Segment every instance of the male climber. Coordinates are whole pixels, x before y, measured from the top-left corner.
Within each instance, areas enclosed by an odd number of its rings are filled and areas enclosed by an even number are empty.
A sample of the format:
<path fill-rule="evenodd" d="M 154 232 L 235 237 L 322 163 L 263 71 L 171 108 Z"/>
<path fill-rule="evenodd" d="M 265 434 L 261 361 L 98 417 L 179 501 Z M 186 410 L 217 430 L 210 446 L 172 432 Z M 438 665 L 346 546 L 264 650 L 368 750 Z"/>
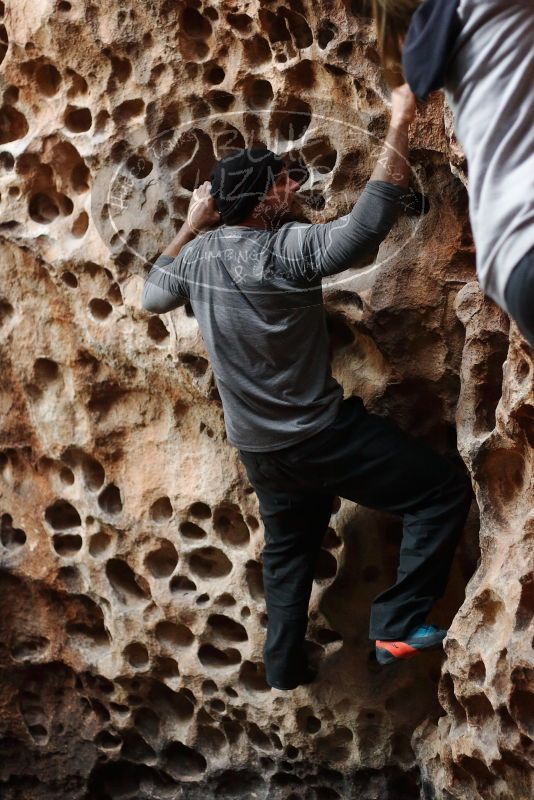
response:
<path fill-rule="evenodd" d="M 343 397 L 343 389 L 331 376 L 328 338 L 321 279 L 367 263 L 393 225 L 409 183 L 408 131 L 415 112 L 415 98 L 406 85 L 393 90 L 391 120 L 380 158 L 359 199 L 348 214 L 325 224 L 284 222 L 299 184 L 289 173 L 283 158 L 266 149 L 252 148 L 237 151 L 214 164 L 211 178 L 194 193 L 187 219 L 177 236 L 153 265 L 143 288 L 143 307 L 161 315 L 189 301 L 199 325 L 210 359 L 222 402 L 228 442 L 237 448 L 257 497 L 265 531 L 263 570 L 268 620 L 264 654 L 266 681 L 276 689 L 292 689 L 316 677 L 304 651 L 309 601 L 316 560 L 336 496 L 403 516 L 403 533 L 396 583 L 377 596 L 371 608 L 370 638 L 375 641 L 377 660 L 384 664 L 408 658 L 425 649 L 440 646 L 447 632 L 425 622 L 428 613 L 445 588 L 453 555 L 469 509 L 472 493 L 469 477 L 453 463 L 384 418 L 367 412 L 359 396 Z"/>

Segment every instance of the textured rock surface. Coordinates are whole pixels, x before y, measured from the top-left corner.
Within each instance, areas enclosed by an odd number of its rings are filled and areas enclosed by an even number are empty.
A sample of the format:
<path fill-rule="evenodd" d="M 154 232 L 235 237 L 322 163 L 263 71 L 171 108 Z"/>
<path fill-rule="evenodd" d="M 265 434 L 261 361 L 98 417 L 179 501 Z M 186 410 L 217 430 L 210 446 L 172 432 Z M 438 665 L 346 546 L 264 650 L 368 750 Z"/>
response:
<path fill-rule="evenodd" d="M 326 292 L 336 375 L 349 392 L 444 452 L 458 448 L 472 474 L 480 512 L 474 505 L 446 595 L 436 610 L 435 622 L 451 626 L 444 659 L 436 653 L 390 670 L 379 670 L 366 637 L 369 600 L 394 577 L 400 521 L 341 501 L 331 521 L 314 584 L 308 635 L 311 656 L 320 662 L 320 681 L 290 693 L 270 691 L 263 679 L 261 652 L 266 621 L 261 578 L 262 533 L 255 496 L 224 434 L 221 407 L 195 319 L 186 307 L 160 319 L 139 308 L 139 290 L 148 261 L 166 244 L 183 219 L 192 189 L 229 146 L 263 142 L 279 152 L 300 151 L 314 171 L 305 191 L 309 218 L 320 222 L 346 212 L 370 173 L 387 121 L 387 105 L 370 26 L 358 2 L 291 3 L 111 2 L 107 7 L 78 0 L 20 0 L 1 9 L 0 53 L 4 77 L 0 119 L 2 418 L 1 446 L 0 793 L 7 800 L 248 797 L 267 798 L 472 798 L 524 800 L 532 796 L 532 619 L 534 610 L 532 485 L 533 439 L 532 353 L 503 313 L 481 295 L 475 279 L 473 249 L 466 213 L 465 164 L 440 97 L 434 99 L 414 126 L 411 157 L 415 174 L 431 201 L 427 217 L 401 219 L 381 248 L 378 269 L 347 272 Z"/>

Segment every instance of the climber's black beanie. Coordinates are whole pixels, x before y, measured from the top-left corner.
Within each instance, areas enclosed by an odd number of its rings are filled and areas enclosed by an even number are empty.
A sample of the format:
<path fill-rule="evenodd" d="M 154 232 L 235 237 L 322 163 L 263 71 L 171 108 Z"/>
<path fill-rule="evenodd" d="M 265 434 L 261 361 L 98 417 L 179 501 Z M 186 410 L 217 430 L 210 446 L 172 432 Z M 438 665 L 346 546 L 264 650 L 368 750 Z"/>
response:
<path fill-rule="evenodd" d="M 211 193 L 215 198 L 215 203 L 224 224 L 237 224 L 249 214 L 270 188 L 276 176 L 285 165 L 284 158 L 265 148 L 249 148 L 238 150 L 223 158 L 216 163 L 211 172 Z"/>

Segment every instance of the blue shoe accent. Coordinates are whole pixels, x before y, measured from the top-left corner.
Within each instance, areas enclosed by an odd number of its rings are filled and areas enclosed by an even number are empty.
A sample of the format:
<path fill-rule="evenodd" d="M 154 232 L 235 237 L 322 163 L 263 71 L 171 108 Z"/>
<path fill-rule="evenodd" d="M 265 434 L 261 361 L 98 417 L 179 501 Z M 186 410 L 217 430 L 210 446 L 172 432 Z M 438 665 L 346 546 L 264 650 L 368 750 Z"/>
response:
<path fill-rule="evenodd" d="M 408 635 L 407 640 L 412 638 L 419 639 L 423 638 L 428 641 L 428 637 L 435 638 L 436 636 L 440 637 L 440 641 L 443 639 L 447 632 L 446 630 L 437 628 L 437 626 L 433 625 L 421 625 L 416 629 L 412 630 Z"/>

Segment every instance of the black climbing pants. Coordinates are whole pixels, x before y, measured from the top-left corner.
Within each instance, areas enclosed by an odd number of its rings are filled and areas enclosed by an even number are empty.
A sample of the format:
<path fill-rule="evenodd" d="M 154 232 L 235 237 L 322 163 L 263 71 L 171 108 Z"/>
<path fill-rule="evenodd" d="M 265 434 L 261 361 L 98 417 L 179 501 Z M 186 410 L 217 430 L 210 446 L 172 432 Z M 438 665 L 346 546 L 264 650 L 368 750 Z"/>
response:
<path fill-rule="evenodd" d="M 322 540 L 328 525 L 335 495 L 346 498 L 367 507 L 403 515 L 403 532 L 396 583 L 378 595 L 371 604 L 370 639 L 398 639 L 423 622 L 432 606 L 445 590 L 453 555 L 470 507 L 472 490 L 468 475 L 451 460 L 437 454 L 423 442 L 405 433 L 389 420 L 367 412 L 360 397 L 344 398 L 334 422 L 318 433 L 295 445 L 265 453 L 238 451 L 257 496 L 264 526 L 263 573 L 267 612 L 267 633 L 263 652 L 267 682 L 285 686 L 297 683 L 305 663 L 304 642 L 308 619 L 308 607 L 315 567 Z"/>
<path fill-rule="evenodd" d="M 531 249 L 515 266 L 508 279 L 505 290 L 505 298 L 509 313 L 516 323 L 521 333 L 530 345 L 534 347 L 534 249 Z"/>

